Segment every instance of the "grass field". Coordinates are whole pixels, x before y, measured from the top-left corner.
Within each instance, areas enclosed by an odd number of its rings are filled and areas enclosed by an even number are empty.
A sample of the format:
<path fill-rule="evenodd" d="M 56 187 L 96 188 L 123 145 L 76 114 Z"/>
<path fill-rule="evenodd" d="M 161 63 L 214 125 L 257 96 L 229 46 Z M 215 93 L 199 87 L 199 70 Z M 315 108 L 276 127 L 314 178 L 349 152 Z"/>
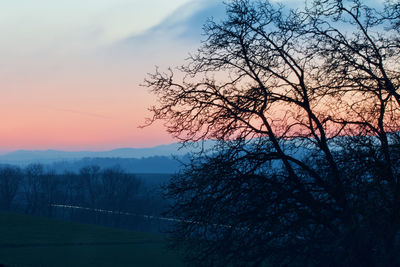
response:
<path fill-rule="evenodd" d="M 183 266 L 178 254 L 165 248 L 165 241 L 162 235 L 135 232 L 68 222 L 4 212 L 0 212 L 0 263 L 9 266 L 136 266 L 140 267 L 155 266 Z"/>

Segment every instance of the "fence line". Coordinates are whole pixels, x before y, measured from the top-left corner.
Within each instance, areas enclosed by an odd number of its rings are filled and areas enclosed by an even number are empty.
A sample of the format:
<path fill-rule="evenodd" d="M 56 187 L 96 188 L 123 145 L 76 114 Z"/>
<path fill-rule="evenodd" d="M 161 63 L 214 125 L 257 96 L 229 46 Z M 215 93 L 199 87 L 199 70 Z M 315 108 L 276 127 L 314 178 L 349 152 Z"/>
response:
<path fill-rule="evenodd" d="M 60 208 L 76 209 L 83 210 L 92 211 L 102 213 L 119 215 L 123 215 L 139 217 L 149 219 L 154 219 L 166 221 L 181 222 L 182 222 L 182 220 L 173 218 L 162 217 L 158 216 L 148 215 L 137 214 L 133 213 L 116 211 L 101 209 L 93 208 L 78 206 L 71 205 L 57 204 L 52 204 L 49 206 Z"/>
<path fill-rule="evenodd" d="M 75 209 L 91 211 L 110 214 L 121 215 L 132 216 L 144 218 L 149 219 L 154 219 L 163 221 L 176 222 L 180 222 L 198 224 L 202 224 L 207 225 L 207 223 L 195 221 L 178 219 L 174 218 L 163 217 L 150 215 L 145 215 L 126 212 L 124 212 L 108 210 L 93 208 L 77 206 L 72 205 L 56 204 L 52 204 L 49 206 L 60 208 L 64 208 Z M 210 225 L 226 228 L 232 228 L 232 226 L 230 225 L 218 224 L 212 224 Z"/>

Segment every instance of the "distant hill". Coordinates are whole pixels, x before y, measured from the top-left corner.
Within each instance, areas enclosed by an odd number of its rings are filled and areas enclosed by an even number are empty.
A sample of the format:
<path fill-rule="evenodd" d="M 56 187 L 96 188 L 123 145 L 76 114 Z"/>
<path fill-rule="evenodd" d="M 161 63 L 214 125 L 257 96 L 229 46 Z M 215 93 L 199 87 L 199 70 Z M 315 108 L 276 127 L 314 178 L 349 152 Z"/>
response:
<path fill-rule="evenodd" d="M 207 149 L 211 147 L 216 143 L 212 139 L 202 143 L 193 143 L 189 146 L 182 147 L 180 143 L 175 143 L 147 148 L 122 148 L 106 151 L 78 151 L 74 152 L 54 150 L 20 150 L 0 155 L 0 166 L 7 165 L 14 165 L 24 167 L 33 163 L 39 163 L 44 165 L 48 169 L 54 170 L 59 173 L 67 171 L 72 172 L 78 172 L 82 167 L 90 165 L 98 165 L 103 168 L 107 168 L 119 165 L 124 171 L 132 173 L 155 174 L 171 174 L 177 172 L 181 167 L 180 161 L 184 161 L 188 153 L 204 148 Z"/>
<path fill-rule="evenodd" d="M 73 152 L 53 150 L 20 150 L 1 155 L 0 156 L 0 164 L 10 164 L 22 166 L 32 163 L 37 163 L 48 164 L 56 162 L 64 161 L 79 160 L 85 158 L 109 158 L 107 159 L 115 158 L 119 158 L 123 159 L 134 158 L 136 159 L 161 156 L 165 157 L 182 156 L 189 152 L 189 148 L 181 148 L 181 144 L 177 143 L 171 143 L 173 144 L 157 146 L 149 148 L 121 148 L 108 151 L 102 151 L 98 152 L 92 151 L 81 151 Z"/>
<path fill-rule="evenodd" d="M 136 158 L 84 158 L 76 160 L 60 161 L 55 162 L 44 165 L 47 169 L 56 171 L 57 173 L 72 172 L 77 173 L 83 167 L 91 165 L 97 165 L 103 168 L 110 168 L 116 166 L 121 167 L 124 171 L 129 173 L 156 174 L 171 174 L 177 172 L 181 167 L 180 160 L 184 160 L 186 158 L 184 156 L 180 157 L 179 161 L 171 157 L 161 156 L 152 156 L 154 157 Z"/>

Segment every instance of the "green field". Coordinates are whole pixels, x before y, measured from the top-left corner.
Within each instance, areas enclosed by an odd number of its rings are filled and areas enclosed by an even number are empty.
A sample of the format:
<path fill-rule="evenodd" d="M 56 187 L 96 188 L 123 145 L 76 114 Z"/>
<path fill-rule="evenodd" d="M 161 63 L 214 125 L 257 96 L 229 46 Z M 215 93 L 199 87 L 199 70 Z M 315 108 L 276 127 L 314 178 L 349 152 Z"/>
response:
<path fill-rule="evenodd" d="M 179 254 L 169 250 L 165 247 L 164 237 L 161 235 L 142 233 L 68 222 L 11 213 L 0 212 L 0 263 L 9 266 L 139 266 L 184 266 L 180 260 Z"/>

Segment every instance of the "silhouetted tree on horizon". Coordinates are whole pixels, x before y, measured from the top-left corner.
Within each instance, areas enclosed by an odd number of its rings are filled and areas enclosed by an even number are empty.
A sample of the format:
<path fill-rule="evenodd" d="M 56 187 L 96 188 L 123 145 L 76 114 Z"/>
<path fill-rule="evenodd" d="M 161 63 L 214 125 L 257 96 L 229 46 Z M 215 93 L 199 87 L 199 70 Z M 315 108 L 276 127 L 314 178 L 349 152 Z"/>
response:
<path fill-rule="evenodd" d="M 0 168 L 0 209 L 10 210 L 12 206 L 14 200 L 17 196 L 21 181 L 23 177 L 21 170 L 18 168 L 10 166 Z"/>
<path fill-rule="evenodd" d="M 24 170 L 24 179 L 22 183 L 23 191 L 25 196 L 26 204 L 25 212 L 31 214 L 35 214 L 38 210 L 40 205 L 41 191 L 41 179 L 44 174 L 44 168 L 42 164 L 29 164 Z"/>
<path fill-rule="evenodd" d="M 184 143 L 216 138 L 219 142 L 213 150 L 195 155 L 185 169 L 173 179 L 166 194 L 174 200 L 169 214 L 179 218 L 174 233 L 175 246 L 187 245 L 187 257 L 191 264 L 210 266 L 224 266 L 231 264 L 241 266 L 259 266 L 266 262 L 284 266 L 289 264 L 328 266 L 400 266 L 400 91 L 399 57 L 400 53 L 400 4 L 396 1 L 387 1 L 375 7 L 367 6 L 361 1 L 344 1 L 334 0 L 308 1 L 303 8 L 291 9 L 265 1 L 233 0 L 226 3 L 226 18 L 221 22 L 210 21 L 204 26 L 206 39 L 196 54 L 190 57 L 187 63 L 176 71 L 156 72 L 148 77 L 146 84 L 158 98 L 158 104 L 152 107 L 153 116 L 147 123 L 164 120 L 169 133 Z"/>

